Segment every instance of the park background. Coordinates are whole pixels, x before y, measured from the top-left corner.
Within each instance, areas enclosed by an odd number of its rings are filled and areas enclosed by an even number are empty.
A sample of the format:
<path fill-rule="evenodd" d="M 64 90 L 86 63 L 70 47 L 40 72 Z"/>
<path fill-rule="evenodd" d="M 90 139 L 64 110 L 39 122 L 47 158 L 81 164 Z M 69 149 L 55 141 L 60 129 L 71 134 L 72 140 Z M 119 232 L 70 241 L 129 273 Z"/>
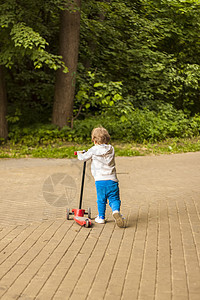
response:
<path fill-rule="evenodd" d="M 152 153 L 171 153 L 200 150 L 199 134 L 200 130 L 200 42 L 199 38 L 200 26 L 200 4 L 198 0 L 146 1 L 116 0 L 92 1 L 69 0 L 27 1 L 8 0 L 0 5 L 0 136 L 1 142 L 0 157 L 72 157 L 74 149 L 91 147 L 90 133 L 93 127 L 101 125 L 107 128 L 116 147 L 116 155 L 141 155 Z"/>

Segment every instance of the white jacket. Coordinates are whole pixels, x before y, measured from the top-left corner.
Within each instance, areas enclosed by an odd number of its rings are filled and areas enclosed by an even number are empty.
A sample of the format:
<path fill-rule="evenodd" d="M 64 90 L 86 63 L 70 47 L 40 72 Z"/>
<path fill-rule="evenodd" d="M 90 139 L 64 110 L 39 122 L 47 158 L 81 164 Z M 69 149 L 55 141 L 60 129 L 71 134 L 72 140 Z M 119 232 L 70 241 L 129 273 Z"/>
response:
<path fill-rule="evenodd" d="M 118 181 L 116 174 L 115 161 L 115 157 L 114 150 L 113 146 L 105 144 L 100 144 L 102 145 L 96 145 L 90 148 L 87 152 L 83 153 L 80 151 L 77 152 L 78 158 L 79 160 L 86 161 L 90 159 L 91 159 L 92 163 L 91 164 L 91 171 L 95 181 L 104 180 L 109 180 Z"/>

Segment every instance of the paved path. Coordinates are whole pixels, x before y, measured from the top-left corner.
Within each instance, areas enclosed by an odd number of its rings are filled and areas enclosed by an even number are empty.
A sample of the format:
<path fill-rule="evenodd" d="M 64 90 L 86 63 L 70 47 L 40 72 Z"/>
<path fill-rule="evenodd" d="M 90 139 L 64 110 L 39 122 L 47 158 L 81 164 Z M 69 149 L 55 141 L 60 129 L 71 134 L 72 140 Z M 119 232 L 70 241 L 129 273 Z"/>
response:
<path fill-rule="evenodd" d="M 56 299 L 60 300 L 74 299 L 103 300 L 101 299 L 115 300 L 119 299 L 130 300 L 141 299 L 172 300 L 200 300 L 200 153 L 124 158 L 119 156 L 116 160 L 122 201 L 122 212 L 126 219 L 126 229 L 121 229 L 116 227 L 111 215 L 110 207 L 107 211 L 107 221 L 105 225 L 96 224 L 91 228 L 82 228 L 71 220 L 67 221 L 65 217 L 65 207 L 77 208 L 82 168 L 82 164 L 76 160 L 58 159 L 38 159 L 0 160 L 0 299 L 39 299 L 43 300 Z M 84 194 L 84 208 L 91 207 L 93 217 L 97 213 L 96 208 L 94 183 L 88 165 L 87 170 Z"/>

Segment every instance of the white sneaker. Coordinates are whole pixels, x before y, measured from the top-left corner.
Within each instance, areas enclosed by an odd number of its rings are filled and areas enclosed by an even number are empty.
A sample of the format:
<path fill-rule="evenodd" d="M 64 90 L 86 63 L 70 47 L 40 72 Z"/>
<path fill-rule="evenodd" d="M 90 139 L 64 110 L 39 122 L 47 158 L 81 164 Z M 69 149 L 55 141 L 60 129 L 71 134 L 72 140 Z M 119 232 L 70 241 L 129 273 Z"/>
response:
<path fill-rule="evenodd" d="M 124 223 L 124 217 L 123 219 L 119 211 L 114 211 L 113 214 L 113 216 L 118 227 L 123 228 L 125 224 Z"/>
<path fill-rule="evenodd" d="M 99 217 L 98 215 L 95 219 L 95 222 L 100 224 L 104 224 L 105 223 L 105 219 L 99 218 Z"/>

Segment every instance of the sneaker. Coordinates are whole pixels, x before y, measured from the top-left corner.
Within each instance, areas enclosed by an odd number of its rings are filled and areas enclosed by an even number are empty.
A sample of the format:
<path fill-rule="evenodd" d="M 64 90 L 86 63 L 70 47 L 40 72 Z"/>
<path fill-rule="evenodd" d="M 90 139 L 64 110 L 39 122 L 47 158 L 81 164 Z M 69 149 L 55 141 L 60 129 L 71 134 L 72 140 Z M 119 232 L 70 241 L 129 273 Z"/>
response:
<path fill-rule="evenodd" d="M 95 222 L 100 224 L 104 224 L 105 223 L 105 219 L 102 218 L 98 216 L 95 218 Z"/>
<path fill-rule="evenodd" d="M 123 219 L 119 211 L 114 211 L 113 214 L 113 216 L 118 227 L 123 228 L 124 226 L 124 217 Z"/>

